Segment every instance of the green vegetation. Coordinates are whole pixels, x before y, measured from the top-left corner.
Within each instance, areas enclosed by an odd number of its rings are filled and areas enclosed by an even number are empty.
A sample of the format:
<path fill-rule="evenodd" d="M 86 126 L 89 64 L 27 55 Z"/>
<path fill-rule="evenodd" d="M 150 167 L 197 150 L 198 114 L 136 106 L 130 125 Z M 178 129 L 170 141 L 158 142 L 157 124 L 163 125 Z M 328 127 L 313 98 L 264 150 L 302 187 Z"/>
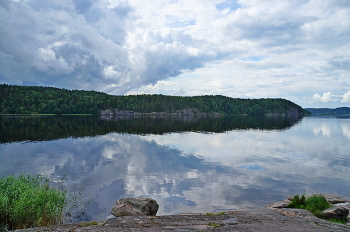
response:
<path fill-rule="evenodd" d="M 298 195 L 295 195 L 290 203 L 289 203 L 288 207 L 291 208 L 305 209 L 306 207 L 306 198 L 304 194 L 300 196 L 300 195 L 296 194 Z"/>
<path fill-rule="evenodd" d="M 10 230 L 34 227 L 53 225 L 64 223 L 67 219 L 78 217 L 80 215 L 72 215 L 72 211 L 77 209 L 80 205 L 81 199 L 79 196 L 74 196 L 68 199 L 68 195 L 61 185 L 61 181 L 57 183 L 57 187 L 54 186 L 54 183 L 42 175 L 21 174 L 17 176 L 12 175 L 0 178 L 0 230 L 8 229 Z"/>
<path fill-rule="evenodd" d="M 201 96 L 187 97 L 156 95 L 139 95 L 117 96 L 95 91 L 71 90 L 49 87 L 27 86 L 21 86 L 2 84 L 0 86 L 0 114 L 30 114 L 34 113 L 43 114 L 99 114 L 102 110 L 111 109 L 115 109 L 131 111 L 142 113 L 160 112 L 173 113 L 178 110 L 189 109 L 196 109 L 204 113 L 237 114 L 248 114 L 252 115 L 271 114 L 279 114 L 296 112 L 300 115 L 304 115 L 304 110 L 299 106 L 292 102 L 284 99 L 248 99 L 232 98 L 219 95 L 213 96 Z"/>
<path fill-rule="evenodd" d="M 314 194 L 308 197 L 303 194 L 304 195 L 295 195 L 292 200 L 288 206 L 290 208 L 306 209 L 308 210 L 317 217 L 327 220 L 331 222 L 345 224 L 347 223 L 347 219 L 333 219 L 323 218 L 320 214 L 320 212 L 328 208 L 332 207 L 332 203 L 331 205 L 324 196 L 320 194 Z"/>
<path fill-rule="evenodd" d="M 306 109 L 304 109 L 304 115 L 311 115 L 312 113 Z"/>
<path fill-rule="evenodd" d="M 79 221 L 79 226 L 84 227 L 85 227 L 93 225 L 97 225 L 100 223 L 93 221 L 90 222 L 84 221 L 80 222 Z"/>
<path fill-rule="evenodd" d="M 217 214 L 211 213 L 207 213 L 204 215 L 211 216 L 222 216 L 226 214 L 225 212 L 221 212 L 219 213 L 215 213 Z"/>
<path fill-rule="evenodd" d="M 12 176 L 4 177 L 0 179 L 0 224 L 5 225 L 11 230 L 38 226 L 43 226 L 57 224 L 62 222 L 64 209 L 66 205 L 66 192 L 60 188 L 55 188 L 50 185 L 49 180 L 41 175 L 24 175 L 22 174 L 16 177 Z"/>
<path fill-rule="evenodd" d="M 329 108 L 305 108 L 304 110 L 308 112 L 308 113 L 305 114 L 318 115 L 326 115 L 343 114 L 350 114 L 350 108 L 348 107 L 340 107 L 338 108 L 333 109 Z"/>
<path fill-rule="evenodd" d="M 347 223 L 347 219 L 329 219 L 327 220 L 334 223 L 345 224 Z"/>
<path fill-rule="evenodd" d="M 217 227 L 221 227 L 222 225 L 217 224 L 213 223 L 208 223 L 209 226 Z"/>
<path fill-rule="evenodd" d="M 316 216 L 319 217 L 319 213 L 324 210 L 331 207 L 332 206 L 326 199 L 323 195 L 319 194 L 314 194 L 307 198 L 304 194 L 300 196 L 296 195 L 294 196 L 292 201 L 291 202 L 288 206 L 290 208 L 306 209 L 308 210 Z"/>

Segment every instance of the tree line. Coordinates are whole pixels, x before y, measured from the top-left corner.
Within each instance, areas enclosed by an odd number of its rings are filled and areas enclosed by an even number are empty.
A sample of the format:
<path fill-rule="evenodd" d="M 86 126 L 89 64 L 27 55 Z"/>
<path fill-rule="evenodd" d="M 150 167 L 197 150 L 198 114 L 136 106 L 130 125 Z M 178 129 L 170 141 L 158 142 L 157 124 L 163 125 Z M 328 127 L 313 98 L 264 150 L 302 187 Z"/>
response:
<path fill-rule="evenodd" d="M 24 86 L 0 84 L 0 114 L 95 114 L 99 114 L 102 110 L 111 109 L 127 110 L 142 113 L 160 112 L 173 113 L 179 110 L 191 108 L 196 109 L 204 113 L 237 114 L 244 114 L 257 115 L 273 113 L 280 114 L 296 111 L 301 115 L 304 113 L 303 109 L 298 105 L 288 100 L 279 98 L 273 99 L 269 98 L 265 99 L 253 99 L 233 98 L 220 95 L 190 96 L 171 96 L 156 94 L 150 95 L 146 94 L 134 95 L 111 95 L 101 92 L 95 91 L 73 90 L 51 87 L 29 86 Z"/>

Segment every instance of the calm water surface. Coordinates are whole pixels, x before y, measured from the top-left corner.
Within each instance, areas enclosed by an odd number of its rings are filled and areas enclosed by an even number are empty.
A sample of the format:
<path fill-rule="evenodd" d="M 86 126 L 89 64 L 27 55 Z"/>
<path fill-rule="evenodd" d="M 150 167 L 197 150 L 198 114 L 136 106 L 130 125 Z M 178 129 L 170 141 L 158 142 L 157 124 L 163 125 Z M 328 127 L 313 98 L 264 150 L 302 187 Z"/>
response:
<path fill-rule="evenodd" d="M 64 182 L 71 192 L 84 186 L 84 192 L 89 194 L 86 199 L 94 202 L 87 206 L 87 220 L 105 220 L 112 206 L 117 199 L 125 197 L 151 197 L 158 201 L 160 208 L 157 215 L 173 214 L 187 212 L 206 212 L 259 207 L 281 200 L 293 194 L 312 193 L 331 193 L 350 198 L 350 119 L 346 117 L 305 117 L 301 120 L 285 118 L 251 117 L 157 118 L 102 118 L 79 116 L 52 117 L 0 117 L 0 176 L 24 172 L 44 174 L 54 180 L 58 180 L 65 176 Z"/>

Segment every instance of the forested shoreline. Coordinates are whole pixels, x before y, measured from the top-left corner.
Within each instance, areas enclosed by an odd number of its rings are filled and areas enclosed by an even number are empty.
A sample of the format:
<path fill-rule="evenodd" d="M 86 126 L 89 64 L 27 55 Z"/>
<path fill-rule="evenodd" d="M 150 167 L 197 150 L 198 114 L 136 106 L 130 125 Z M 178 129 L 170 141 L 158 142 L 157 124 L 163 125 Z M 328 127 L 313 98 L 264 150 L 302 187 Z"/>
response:
<path fill-rule="evenodd" d="M 309 114 L 316 115 L 326 115 L 343 114 L 350 114 L 350 108 L 348 107 L 339 107 L 334 109 L 330 108 L 306 108 L 304 109 L 311 113 Z"/>
<path fill-rule="evenodd" d="M 185 109 L 195 109 L 200 112 L 209 114 L 213 113 L 222 114 L 247 114 L 252 115 L 275 114 L 296 114 L 300 116 L 304 115 L 304 110 L 298 105 L 288 100 L 279 98 L 275 99 L 251 99 L 233 98 L 220 95 L 190 96 L 171 96 L 155 94 L 151 95 L 144 94 L 138 95 L 111 95 L 101 92 L 96 91 L 74 90 L 70 90 L 52 87 L 28 86 L 24 86 L 0 84 L 0 95 L 1 99 L 0 106 L 0 114 L 100 114 L 102 110 L 111 109 L 115 109 L 131 111 L 143 114 L 155 112 L 175 113 L 177 111 Z"/>

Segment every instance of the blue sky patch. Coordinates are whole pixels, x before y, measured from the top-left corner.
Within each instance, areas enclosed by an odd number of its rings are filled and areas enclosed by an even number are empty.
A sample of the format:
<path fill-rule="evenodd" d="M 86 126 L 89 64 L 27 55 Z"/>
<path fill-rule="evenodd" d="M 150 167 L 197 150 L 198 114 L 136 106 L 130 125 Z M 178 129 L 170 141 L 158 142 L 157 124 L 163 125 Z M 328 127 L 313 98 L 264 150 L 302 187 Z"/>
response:
<path fill-rule="evenodd" d="M 258 61 L 263 60 L 268 56 L 250 56 L 248 57 L 243 58 L 240 60 L 247 61 Z"/>
<path fill-rule="evenodd" d="M 221 11 L 227 8 L 230 8 L 231 12 L 232 11 L 236 10 L 241 7 L 240 3 L 239 5 L 235 0 L 228 0 L 216 5 L 216 8 Z"/>
<path fill-rule="evenodd" d="M 240 168 L 245 168 L 251 170 L 256 170 L 263 171 L 267 169 L 263 167 L 258 165 L 242 165 L 244 166 L 240 166 Z"/>
<path fill-rule="evenodd" d="M 186 21 L 179 21 L 175 20 L 172 16 L 167 16 L 168 19 L 172 21 L 167 25 L 171 28 L 178 28 L 185 27 L 191 25 L 195 25 L 196 23 L 197 22 L 193 19 Z"/>

